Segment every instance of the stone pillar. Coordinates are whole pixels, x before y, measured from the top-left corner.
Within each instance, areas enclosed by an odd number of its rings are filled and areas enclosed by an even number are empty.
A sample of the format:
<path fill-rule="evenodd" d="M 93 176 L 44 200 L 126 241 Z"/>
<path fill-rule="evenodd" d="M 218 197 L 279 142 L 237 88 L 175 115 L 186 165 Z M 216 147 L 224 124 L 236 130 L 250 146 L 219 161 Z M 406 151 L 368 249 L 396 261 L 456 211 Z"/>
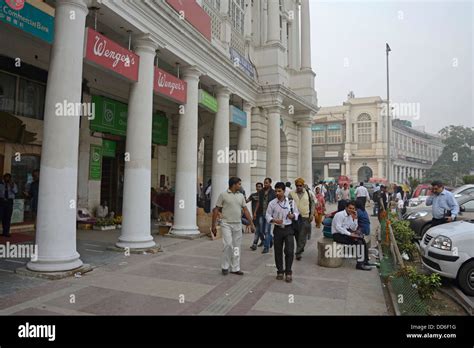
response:
<path fill-rule="evenodd" d="M 346 173 L 345 168 L 345 164 L 342 163 L 341 166 L 341 175 L 344 175 L 345 177 Z"/>
<path fill-rule="evenodd" d="M 280 17 L 279 0 L 268 0 L 268 4 L 267 6 L 268 10 L 267 15 L 267 22 L 268 26 L 267 33 L 267 43 L 269 44 L 273 43 L 280 42 Z"/>
<path fill-rule="evenodd" d="M 213 148 L 212 173 L 211 206 L 213 210 L 217 201 L 218 196 L 228 188 L 229 170 L 228 156 L 222 156 L 222 151 L 226 154 L 228 154 L 229 148 L 230 129 L 229 124 L 229 102 L 230 92 L 227 87 L 222 87 L 217 90 L 216 98 L 217 96 L 218 109 L 214 119 Z"/>
<path fill-rule="evenodd" d="M 27 268 L 33 271 L 47 272 L 64 271 L 75 269 L 83 265 L 76 250 L 76 213 L 78 162 L 79 125 L 80 121 L 79 116 L 71 117 L 56 115 L 56 103 L 81 103 L 83 55 L 85 22 L 88 11 L 88 3 L 83 0 L 57 0 L 55 14 L 55 39 L 52 46 L 45 100 L 44 125 L 44 131 L 41 155 L 39 195 L 37 220 L 36 241 L 38 248 L 37 259 L 28 263 Z M 75 14 L 75 20 L 70 20 L 70 14 L 73 10 Z"/>
<path fill-rule="evenodd" d="M 190 235 L 199 234 L 196 217 L 196 195 L 197 151 L 198 125 L 198 87 L 200 72 L 194 67 L 188 67 L 182 73 L 183 78 L 187 83 L 187 101 L 183 115 L 179 115 L 179 122 L 177 140 L 176 179 L 175 192 L 175 198 L 174 225 L 172 229 L 172 233 L 178 235 Z"/>
<path fill-rule="evenodd" d="M 384 165 L 383 160 L 378 160 L 378 177 L 382 178 L 383 177 L 387 177 L 385 176 L 384 176 L 383 169 Z"/>
<path fill-rule="evenodd" d="M 302 0 L 301 3 L 301 70 L 307 69 L 311 69 L 311 49 L 310 26 L 310 17 L 309 0 Z"/>
<path fill-rule="evenodd" d="M 249 194 L 250 195 L 252 187 L 251 186 L 251 162 L 258 160 L 253 155 L 251 148 L 251 104 L 246 102 L 243 109 L 247 116 L 247 127 L 243 128 L 239 128 L 238 139 L 238 151 L 243 151 L 243 153 L 247 153 L 249 161 L 243 163 L 239 161 L 237 165 L 237 175 L 242 181 L 242 186 L 246 193 L 248 198 Z"/>
<path fill-rule="evenodd" d="M 282 15 L 282 44 L 285 50 L 285 53 L 283 62 L 283 66 L 286 67 L 288 66 L 288 35 L 287 18 L 285 14 L 283 17 Z"/>
<path fill-rule="evenodd" d="M 324 176 L 323 180 L 327 178 L 328 176 L 329 178 L 329 171 L 328 164 L 324 164 Z"/>
<path fill-rule="evenodd" d="M 277 105 L 268 108 L 267 133 L 267 146 L 266 169 L 266 176 L 271 178 L 272 182 L 276 182 L 280 181 L 281 169 L 281 155 L 280 132 L 280 118 L 281 106 Z"/>
<path fill-rule="evenodd" d="M 312 139 L 311 121 L 305 122 L 299 122 L 300 130 L 301 147 L 299 151 L 301 154 L 301 172 L 299 175 L 304 178 L 305 182 L 309 184 L 313 182 L 312 173 Z"/>
<path fill-rule="evenodd" d="M 251 41 L 252 37 L 252 7 L 251 0 L 245 0 L 245 4 L 244 23 L 244 39 L 247 41 Z"/>
<path fill-rule="evenodd" d="M 151 160 L 151 148 L 152 144 L 151 135 L 152 130 L 154 61 L 158 45 L 150 39 L 146 34 L 134 40 L 135 51 L 140 57 L 139 81 L 131 85 L 129 98 L 126 145 L 126 152 L 129 156 L 129 161 L 125 161 L 123 209 L 123 220 L 121 234 L 116 246 L 122 248 L 149 248 L 156 245 L 151 234 L 150 215 Z"/>

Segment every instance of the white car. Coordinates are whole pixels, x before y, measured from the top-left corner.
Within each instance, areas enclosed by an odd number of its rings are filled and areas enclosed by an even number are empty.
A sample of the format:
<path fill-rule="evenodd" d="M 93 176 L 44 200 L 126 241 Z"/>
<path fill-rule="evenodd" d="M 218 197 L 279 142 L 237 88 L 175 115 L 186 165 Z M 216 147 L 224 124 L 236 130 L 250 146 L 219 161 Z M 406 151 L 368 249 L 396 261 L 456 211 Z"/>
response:
<path fill-rule="evenodd" d="M 457 221 L 437 226 L 430 229 L 424 236 L 420 244 L 423 264 L 430 270 L 447 278 L 456 279 L 461 290 L 468 296 L 474 296 L 474 219 L 467 221 Z"/>

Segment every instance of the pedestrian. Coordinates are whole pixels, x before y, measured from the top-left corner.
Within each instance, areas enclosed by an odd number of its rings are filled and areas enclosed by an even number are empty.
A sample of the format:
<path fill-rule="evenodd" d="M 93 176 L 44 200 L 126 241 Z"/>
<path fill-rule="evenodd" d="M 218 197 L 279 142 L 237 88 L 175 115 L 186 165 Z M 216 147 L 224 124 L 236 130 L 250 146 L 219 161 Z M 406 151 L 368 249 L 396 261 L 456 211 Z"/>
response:
<path fill-rule="evenodd" d="M 338 243 L 350 245 L 356 245 L 362 247 L 362 255 L 359 254 L 360 250 L 358 247 L 356 269 L 370 271 L 373 265 L 368 262 L 368 250 L 367 245 L 361 233 L 357 232 L 358 226 L 358 218 L 356 208 L 356 204 L 354 201 L 350 201 L 344 210 L 336 213 L 332 221 L 331 230 L 334 241 Z"/>
<path fill-rule="evenodd" d="M 288 196 L 289 200 L 293 202 L 299 213 L 298 220 L 297 218 L 298 226 L 295 236 L 296 242 L 296 251 L 295 255 L 297 260 L 301 260 L 308 237 L 311 231 L 311 224 L 314 218 L 315 208 L 315 199 L 310 191 L 304 188 L 305 183 L 303 178 L 297 178 L 295 181 L 296 191 L 292 191 Z M 317 186 L 316 191 L 320 190 Z"/>
<path fill-rule="evenodd" d="M 256 185 L 256 192 L 252 193 L 247 200 L 247 203 L 251 201 L 252 209 L 252 216 L 254 217 L 253 221 L 255 226 L 255 234 L 253 243 L 250 248 L 255 251 L 257 249 L 257 243 L 259 248 L 260 247 L 263 246 L 264 240 L 264 236 L 261 226 L 259 222 L 261 214 L 261 212 L 257 212 L 256 208 L 257 206 L 259 194 L 263 187 L 263 183 L 259 182 Z M 259 238 L 261 242 L 258 244 Z"/>
<path fill-rule="evenodd" d="M 378 183 L 376 183 L 374 189 L 372 198 L 374 203 L 372 216 L 378 216 L 379 204 L 380 187 Z"/>
<path fill-rule="evenodd" d="M 367 199 L 369 198 L 370 200 L 370 196 L 368 191 L 363 182 L 360 182 L 360 186 L 357 187 L 356 192 L 356 200 L 360 200 L 363 203 L 364 207 L 365 207 Z"/>
<path fill-rule="evenodd" d="M 350 184 L 350 200 L 353 201 L 356 199 L 356 190 L 353 186 L 353 184 Z"/>
<path fill-rule="evenodd" d="M 336 190 L 335 194 L 336 200 L 336 201 L 339 205 L 339 202 L 343 200 L 342 195 L 343 197 L 342 193 L 343 189 L 342 183 L 339 183 Z"/>
<path fill-rule="evenodd" d="M 446 223 L 455 221 L 460 210 L 459 205 L 452 193 L 445 189 L 444 185 L 440 180 L 436 180 L 431 183 L 432 195 L 426 199 L 426 206 L 432 206 L 432 220 L 431 227 Z"/>
<path fill-rule="evenodd" d="M 316 192 L 316 227 L 319 228 L 321 227 L 321 223 L 323 219 L 326 210 L 324 197 L 319 190 L 317 187 Z"/>
<path fill-rule="evenodd" d="M 0 183 L 0 218 L 2 222 L 2 232 L 4 237 L 11 237 L 10 230 L 11 221 L 13 210 L 13 204 L 15 196 L 18 192 L 17 185 L 13 182 L 11 178 L 11 174 L 7 173 L 3 175 L 3 179 Z"/>
<path fill-rule="evenodd" d="M 291 201 L 284 195 L 285 191 L 285 185 L 282 181 L 275 184 L 276 197 L 269 202 L 266 212 L 266 219 L 268 223 L 274 224 L 275 262 L 277 269 L 277 280 L 283 280 L 285 275 L 285 282 L 292 282 L 292 266 L 294 255 L 294 236 L 293 221 L 297 221 L 299 213 L 298 209 L 292 200 Z M 285 255 L 285 266 L 283 266 L 283 250 Z"/>
<path fill-rule="evenodd" d="M 342 200 L 344 200 L 348 202 L 350 201 L 350 191 L 349 187 L 347 183 L 345 183 L 343 184 L 342 195 Z"/>
<path fill-rule="evenodd" d="M 244 275 L 240 268 L 240 251 L 242 236 L 242 210 L 250 223 L 251 229 L 255 232 L 255 228 L 250 214 L 246 206 L 246 202 L 244 196 L 240 191 L 241 185 L 241 179 L 237 177 L 231 177 L 228 183 L 229 187 L 226 191 L 221 193 L 217 199 L 216 206 L 213 210 L 212 223 L 212 232 L 216 237 L 217 233 L 216 224 L 218 213 L 222 213 L 221 222 L 221 230 L 224 247 L 221 265 L 222 275 L 227 275 L 230 267 L 230 273 L 240 275 Z"/>
<path fill-rule="evenodd" d="M 386 234 L 387 233 L 386 228 L 387 228 L 386 223 L 386 221 L 388 217 L 388 196 L 387 189 L 385 185 L 381 185 L 380 187 L 380 191 L 377 197 L 378 199 L 378 219 L 381 227 L 380 230 L 379 240 L 381 240 L 381 236 Z"/>
<path fill-rule="evenodd" d="M 356 203 L 357 214 L 358 222 L 358 227 L 360 231 L 361 231 L 363 235 L 370 235 L 370 219 L 368 214 L 365 208 L 365 206 L 363 206 L 361 201 L 355 201 Z"/>
<path fill-rule="evenodd" d="M 259 198 L 256 207 L 256 211 L 253 215 L 254 219 L 256 219 L 257 214 L 260 213 L 259 224 L 261 232 L 264 236 L 264 244 L 262 253 L 264 254 L 269 252 L 269 249 L 273 246 L 273 242 L 271 232 L 271 224 L 267 223 L 265 217 L 265 213 L 267 209 L 269 202 L 275 199 L 276 195 L 275 191 L 271 188 L 272 178 L 265 178 L 264 183 L 263 189 L 259 193 Z"/>
<path fill-rule="evenodd" d="M 211 179 L 209 179 L 207 185 L 205 189 L 205 211 L 206 213 L 210 213 L 211 209 L 210 204 L 211 206 L 211 191 L 212 187 L 211 183 Z"/>
<path fill-rule="evenodd" d="M 288 196 L 292 191 L 291 184 L 292 183 L 288 181 L 288 182 L 285 183 L 285 197 L 289 197 Z"/>
<path fill-rule="evenodd" d="M 32 172 L 32 176 L 33 180 L 30 184 L 26 193 L 26 197 L 30 198 L 30 207 L 32 215 L 33 220 L 36 221 L 38 204 L 39 194 L 39 171 L 40 170 L 36 169 Z"/>
<path fill-rule="evenodd" d="M 331 182 L 329 182 L 328 187 L 328 192 L 329 198 L 328 202 L 333 203 L 335 201 L 334 196 L 334 192 L 333 187 L 334 189 L 334 184 L 331 180 Z"/>

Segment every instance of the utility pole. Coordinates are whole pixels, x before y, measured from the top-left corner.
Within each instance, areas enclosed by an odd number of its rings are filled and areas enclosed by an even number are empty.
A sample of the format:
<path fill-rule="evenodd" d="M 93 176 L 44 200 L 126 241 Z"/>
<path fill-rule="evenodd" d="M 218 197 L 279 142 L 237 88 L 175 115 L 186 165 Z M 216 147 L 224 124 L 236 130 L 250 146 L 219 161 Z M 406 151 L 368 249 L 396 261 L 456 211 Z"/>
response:
<path fill-rule="evenodd" d="M 386 45 L 386 59 L 387 81 L 387 162 L 386 177 L 389 184 L 391 183 L 391 115 L 390 111 L 391 107 L 390 108 L 389 85 L 389 53 L 391 49 L 387 42 Z"/>

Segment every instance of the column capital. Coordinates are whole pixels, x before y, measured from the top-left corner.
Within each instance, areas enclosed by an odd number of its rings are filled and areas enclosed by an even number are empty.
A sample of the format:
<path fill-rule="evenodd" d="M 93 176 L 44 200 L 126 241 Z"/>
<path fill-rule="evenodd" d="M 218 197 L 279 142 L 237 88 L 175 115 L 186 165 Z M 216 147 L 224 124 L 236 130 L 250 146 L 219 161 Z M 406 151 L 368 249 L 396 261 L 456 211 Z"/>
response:
<path fill-rule="evenodd" d="M 243 106 L 243 110 L 246 112 L 252 112 L 252 110 L 254 107 L 254 105 L 247 101 L 244 101 Z"/>
<path fill-rule="evenodd" d="M 224 86 L 221 86 L 216 89 L 216 97 L 224 97 L 229 98 L 231 93 L 230 89 L 228 87 Z"/>
<path fill-rule="evenodd" d="M 263 108 L 269 113 L 281 113 L 281 110 L 285 109 L 283 108 L 285 107 L 281 104 L 279 103 L 277 104 L 266 106 Z"/>
<path fill-rule="evenodd" d="M 92 1 L 90 0 L 56 0 L 56 7 L 58 7 L 64 5 L 74 6 L 88 13 L 88 8 L 92 6 Z"/>
<path fill-rule="evenodd" d="M 133 47 L 135 51 L 140 50 L 144 50 L 155 55 L 156 55 L 156 50 L 158 49 L 159 45 L 152 38 L 151 34 L 147 33 L 143 34 L 137 34 L 133 36 L 132 37 Z"/>
<path fill-rule="evenodd" d="M 304 120 L 306 121 L 298 121 L 296 122 L 298 126 L 304 128 L 308 128 L 308 127 L 310 128 L 312 124 L 312 122 L 308 120 Z"/>
<path fill-rule="evenodd" d="M 181 71 L 182 76 L 184 79 L 188 79 L 193 80 L 193 79 L 198 80 L 202 74 L 202 72 L 195 66 L 187 66 L 189 67 L 184 67 Z"/>

